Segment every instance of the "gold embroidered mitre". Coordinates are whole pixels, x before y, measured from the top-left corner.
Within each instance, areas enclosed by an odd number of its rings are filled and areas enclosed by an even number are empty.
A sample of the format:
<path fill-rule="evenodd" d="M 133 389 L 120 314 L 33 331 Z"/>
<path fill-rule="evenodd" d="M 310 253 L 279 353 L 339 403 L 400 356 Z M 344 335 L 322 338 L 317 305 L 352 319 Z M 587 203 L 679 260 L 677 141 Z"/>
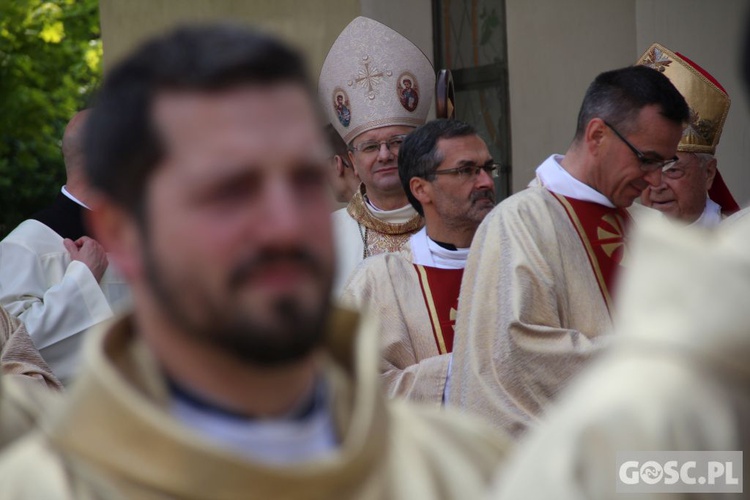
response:
<path fill-rule="evenodd" d="M 720 138 L 723 126 L 728 113 L 731 101 L 725 90 L 713 76 L 682 54 L 673 52 L 657 43 L 653 43 L 636 63 L 649 66 L 663 73 L 684 97 L 690 109 L 690 122 L 685 129 L 677 151 L 715 154 L 715 150 Z"/>
<path fill-rule="evenodd" d="M 319 99 L 329 121 L 347 143 L 365 131 L 386 126 L 400 125 L 417 127 L 425 123 L 435 93 L 435 72 L 429 60 L 415 45 L 395 31 L 380 23 L 365 17 L 357 17 L 342 32 L 332 46 L 323 64 L 319 80 Z"/>

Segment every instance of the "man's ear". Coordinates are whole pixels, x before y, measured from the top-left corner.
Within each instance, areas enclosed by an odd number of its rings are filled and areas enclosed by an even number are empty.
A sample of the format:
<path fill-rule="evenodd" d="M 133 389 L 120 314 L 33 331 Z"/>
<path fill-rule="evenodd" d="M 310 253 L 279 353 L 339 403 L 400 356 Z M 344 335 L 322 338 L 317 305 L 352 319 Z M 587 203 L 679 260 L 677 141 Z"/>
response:
<path fill-rule="evenodd" d="M 336 177 L 341 178 L 345 177 L 345 170 L 347 167 L 342 156 L 338 155 L 334 155 L 333 157 L 335 164 Z"/>
<path fill-rule="evenodd" d="M 347 153 L 349 160 L 350 165 L 352 165 L 352 168 L 357 178 L 360 178 L 358 172 L 355 161 L 354 160 L 354 152 L 348 149 Z"/>
<path fill-rule="evenodd" d="M 120 205 L 103 195 L 96 194 L 91 196 L 90 205 L 91 210 L 86 211 L 86 221 L 94 239 L 103 246 L 111 261 L 115 263 L 116 268 L 129 283 L 142 272 L 142 250 L 144 242 L 134 216 Z"/>
<path fill-rule="evenodd" d="M 717 162 L 716 158 L 711 158 L 706 164 L 705 168 L 706 170 L 706 190 L 710 189 L 714 181 L 716 175 L 717 167 Z"/>
<path fill-rule="evenodd" d="M 588 151 L 594 155 L 598 155 L 598 151 L 600 147 L 604 142 L 607 126 L 601 118 L 593 118 L 588 123 L 584 132 L 583 141 Z"/>
<path fill-rule="evenodd" d="M 426 205 L 431 203 L 432 199 L 432 186 L 430 182 L 425 179 L 418 177 L 412 177 L 409 182 L 409 187 L 412 194 L 420 203 L 423 207 Z"/>

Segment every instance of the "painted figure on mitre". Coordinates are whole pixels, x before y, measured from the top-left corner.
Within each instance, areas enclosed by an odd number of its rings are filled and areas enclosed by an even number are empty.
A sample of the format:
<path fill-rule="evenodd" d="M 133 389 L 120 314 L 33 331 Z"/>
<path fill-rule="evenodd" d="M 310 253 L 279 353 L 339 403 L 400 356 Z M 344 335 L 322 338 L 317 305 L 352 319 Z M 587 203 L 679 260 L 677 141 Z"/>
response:
<path fill-rule="evenodd" d="M 398 79 L 398 92 L 401 105 L 408 111 L 412 112 L 417 108 L 419 101 L 419 91 L 413 76 L 409 75 L 405 75 Z"/>
<path fill-rule="evenodd" d="M 351 119 L 351 112 L 349 108 L 349 101 L 344 92 L 340 89 L 334 93 L 335 98 L 334 107 L 337 117 L 342 126 L 347 127 L 349 126 Z"/>

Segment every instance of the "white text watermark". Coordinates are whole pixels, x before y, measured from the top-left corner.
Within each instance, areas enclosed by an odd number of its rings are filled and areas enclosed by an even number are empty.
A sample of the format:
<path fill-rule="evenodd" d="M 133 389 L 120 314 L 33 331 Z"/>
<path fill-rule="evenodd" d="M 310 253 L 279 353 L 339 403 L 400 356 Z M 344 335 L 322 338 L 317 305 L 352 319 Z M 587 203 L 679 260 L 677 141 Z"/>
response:
<path fill-rule="evenodd" d="M 616 492 L 621 493 L 698 493 L 702 492 L 723 493 L 743 493 L 742 468 L 742 451 L 631 451 L 633 452 L 617 452 L 616 475 Z"/>

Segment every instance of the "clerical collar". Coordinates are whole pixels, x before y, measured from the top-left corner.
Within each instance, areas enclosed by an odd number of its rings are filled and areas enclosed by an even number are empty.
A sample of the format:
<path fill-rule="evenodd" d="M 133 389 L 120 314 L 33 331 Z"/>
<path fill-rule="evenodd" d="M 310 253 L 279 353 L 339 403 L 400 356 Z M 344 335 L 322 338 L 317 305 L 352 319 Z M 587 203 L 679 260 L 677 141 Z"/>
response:
<path fill-rule="evenodd" d="M 565 156 L 559 155 L 551 155 L 537 168 L 536 172 L 537 178 L 543 187 L 554 193 L 578 200 L 591 202 L 611 208 L 615 208 L 615 205 L 604 195 L 574 177 L 561 166 L 561 162 Z"/>
<path fill-rule="evenodd" d="M 329 401 L 329 389 L 325 379 L 321 378 L 317 381 L 313 395 L 292 413 L 279 418 L 255 419 L 219 407 L 173 383 L 169 384 L 172 390 L 171 413 L 176 419 L 213 443 L 240 456 L 263 463 L 277 465 L 303 463 L 329 456 L 338 447 L 338 436 Z"/>
<path fill-rule="evenodd" d="M 369 209 L 374 213 L 383 213 L 388 211 L 381 209 L 378 207 L 374 205 L 366 194 L 365 193 L 364 198 Z"/>
<path fill-rule="evenodd" d="M 212 402 L 179 384 L 171 378 L 167 378 L 168 387 L 172 396 L 177 402 L 190 407 L 199 412 L 230 420 L 247 421 L 257 420 L 255 418 L 220 406 Z M 308 418 L 317 411 L 325 407 L 327 398 L 325 384 L 319 382 L 315 384 L 313 392 L 299 404 L 289 412 L 279 417 L 278 420 L 297 421 L 302 421 Z"/>
<path fill-rule="evenodd" d="M 88 206 L 73 195 L 66 189 L 66 186 L 62 186 L 61 190 L 62 194 L 77 204 L 85 208 L 91 210 Z"/>
<path fill-rule="evenodd" d="M 445 269 L 464 269 L 469 253 L 469 248 L 457 248 L 453 245 L 436 242 L 427 236 L 427 229 L 425 227 L 410 237 L 409 243 L 412 253 L 412 260 L 414 264 Z"/>
<path fill-rule="evenodd" d="M 408 222 L 414 218 L 417 213 L 410 203 L 408 203 L 403 207 L 392 210 L 383 210 L 375 206 L 369 199 L 366 194 L 363 194 L 366 209 L 376 218 L 382 221 L 394 224 L 402 224 Z"/>
<path fill-rule="evenodd" d="M 458 249 L 455 245 L 448 243 L 438 241 L 431 238 L 429 239 L 434 243 L 447 250 L 452 251 L 457 251 Z"/>

